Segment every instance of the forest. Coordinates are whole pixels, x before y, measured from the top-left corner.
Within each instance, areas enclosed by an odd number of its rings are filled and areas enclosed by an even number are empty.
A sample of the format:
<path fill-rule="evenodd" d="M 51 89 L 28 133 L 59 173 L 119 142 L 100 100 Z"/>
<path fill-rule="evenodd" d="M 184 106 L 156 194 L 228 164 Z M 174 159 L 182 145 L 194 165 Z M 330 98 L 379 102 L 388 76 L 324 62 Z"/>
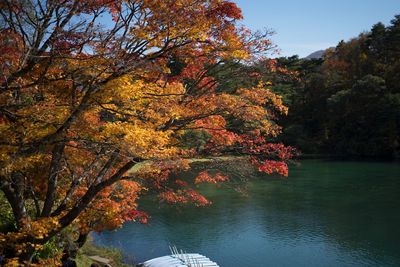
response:
<path fill-rule="evenodd" d="M 300 72 L 300 82 L 278 82 L 276 90 L 288 95 L 287 100 L 292 111 L 284 123 L 286 129 L 282 138 L 289 144 L 293 145 L 308 153 L 318 153 L 335 154 L 340 156 L 357 157 L 399 158 L 400 148 L 400 87 L 398 81 L 400 77 L 400 15 L 396 15 L 388 27 L 379 22 L 373 26 L 370 32 L 362 33 L 358 37 L 346 42 L 342 41 L 334 48 L 327 49 L 322 60 L 301 60 L 295 57 L 278 59 L 279 63 L 291 70 Z"/>
<path fill-rule="evenodd" d="M 270 56 L 277 47 L 270 41 L 270 31 L 252 31 L 237 23 L 243 19 L 242 11 L 234 2 L 220 0 L 180 1 L 146 0 L 112 1 L 101 0 L 85 1 L 6 1 L 0 5 L 0 263 L 9 266 L 58 266 L 67 255 L 73 258 L 91 233 L 117 229 L 129 221 L 148 223 L 150 216 L 138 203 L 143 196 L 152 198 L 162 205 L 205 207 L 212 203 L 199 189 L 199 185 L 236 183 L 233 177 L 221 172 L 204 170 L 189 178 L 181 179 L 176 175 L 190 169 L 192 160 L 213 157 L 243 157 L 257 172 L 280 177 L 289 176 L 289 165 L 300 155 L 325 155 L 349 158 L 399 159 L 400 150 L 400 14 L 387 26 L 379 22 L 369 31 L 326 50 L 320 59 Z"/>

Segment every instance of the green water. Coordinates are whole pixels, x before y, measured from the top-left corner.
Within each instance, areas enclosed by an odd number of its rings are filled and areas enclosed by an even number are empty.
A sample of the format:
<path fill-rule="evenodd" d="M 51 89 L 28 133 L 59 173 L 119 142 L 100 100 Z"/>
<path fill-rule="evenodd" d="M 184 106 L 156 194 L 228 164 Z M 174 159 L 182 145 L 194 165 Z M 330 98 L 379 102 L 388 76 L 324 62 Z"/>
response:
<path fill-rule="evenodd" d="M 157 208 L 152 210 L 150 223 L 146 225 L 127 223 L 123 228 L 113 232 L 107 232 L 94 236 L 96 243 L 122 249 L 128 261 L 141 262 L 152 258 L 169 254 L 168 244 L 173 244 L 186 251 L 204 254 L 224 267 L 247 266 L 251 267 L 266 266 L 400 266 L 400 164 L 383 162 L 348 162 L 313 160 L 305 160 L 298 166 L 291 166 L 289 179 L 280 179 L 268 177 L 254 177 L 247 197 L 225 188 L 220 189 L 210 188 L 205 189 L 207 196 L 215 203 L 210 207 L 193 209 Z M 152 203 L 144 203 L 142 208 L 149 208 Z"/>

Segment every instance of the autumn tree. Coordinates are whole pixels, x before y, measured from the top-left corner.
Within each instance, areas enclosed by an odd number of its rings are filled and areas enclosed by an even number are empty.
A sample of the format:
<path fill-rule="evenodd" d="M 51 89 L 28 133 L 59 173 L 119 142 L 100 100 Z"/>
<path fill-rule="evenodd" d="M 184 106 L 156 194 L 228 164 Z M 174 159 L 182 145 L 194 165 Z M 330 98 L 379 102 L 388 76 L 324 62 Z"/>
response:
<path fill-rule="evenodd" d="M 249 155 L 249 160 L 263 172 L 287 175 L 286 161 L 292 156 L 293 150 L 280 144 L 270 144 L 267 139 L 281 132 L 274 120 L 278 115 L 288 113 L 280 97 L 271 92 L 264 83 L 257 83 L 251 88 L 236 88 L 232 90 L 215 90 L 218 83 L 210 73 L 218 66 L 225 66 L 226 62 L 253 61 L 272 47 L 266 35 L 261 37 L 237 25 L 236 21 L 242 19 L 241 11 L 233 2 L 218 0 L 127 0 L 123 1 L 93 0 L 32 1 L 6 0 L 0 3 L 0 188 L 13 212 L 14 228 L 0 234 L 0 242 L 9 264 L 30 263 L 35 252 L 40 251 L 46 243 L 67 228 L 83 236 L 92 230 L 114 229 L 127 220 L 147 220 L 146 215 L 139 211 L 136 200 L 144 192 L 156 192 L 161 201 L 172 203 L 193 203 L 199 206 L 210 203 L 195 190 L 195 184 L 203 182 L 223 182 L 229 178 L 221 174 L 212 175 L 203 172 L 191 181 L 172 180 L 168 174 L 189 168 L 187 158 L 230 153 Z M 201 150 L 189 143 L 187 136 L 204 136 Z M 138 171 L 128 171 L 143 161 L 147 163 Z M 230 126 L 234 122 L 241 125 L 240 129 Z"/>

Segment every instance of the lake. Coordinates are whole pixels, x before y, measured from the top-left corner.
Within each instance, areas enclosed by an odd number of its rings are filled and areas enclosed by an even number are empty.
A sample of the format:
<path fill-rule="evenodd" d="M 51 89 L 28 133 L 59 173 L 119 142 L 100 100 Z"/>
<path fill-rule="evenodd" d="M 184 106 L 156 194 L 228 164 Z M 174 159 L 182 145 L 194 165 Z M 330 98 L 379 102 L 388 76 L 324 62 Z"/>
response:
<path fill-rule="evenodd" d="M 213 186 L 207 186 L 201 189 L 214 204 L 203 208 L 176 208 L 170 207 L 152 208 L 150 224 L 126 223 L 123 228 L 116 231 L 93 234 L 95 243 L 120 248 L 123 252 L 128 262 L 141 262 L 152 258 L 169 254 L 168 244 L 176 245 L 180 249 L 205 255 L 223 267 L 298 266 L 400 266 L 400 164 L 387 162 L 358 162 L 311 160 L 302 160 L 299 166 L 291 166 L 288 179 L 265 176 L 252 177 L 247 196 L 225 187 L 218 189 Z M 146 210 L 156 204 L 145 200 L 141 207 Z"/>

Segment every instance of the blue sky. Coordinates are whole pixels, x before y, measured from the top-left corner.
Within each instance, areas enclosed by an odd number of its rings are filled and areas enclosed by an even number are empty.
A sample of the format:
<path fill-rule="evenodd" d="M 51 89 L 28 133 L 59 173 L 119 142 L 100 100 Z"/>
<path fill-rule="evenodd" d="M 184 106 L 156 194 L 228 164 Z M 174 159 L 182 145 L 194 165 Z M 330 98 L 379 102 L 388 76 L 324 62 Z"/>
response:
<path fill-rule="evenodd" d="M 242 10 L 245 18 L 242 23 L 253 30 L 267 28 L 272 29 L 277 33 L 271 38 L 280 48 L 283 56 L 289 56 L 295 54 L 302 56 L 306 56 L 312 52 L 334 46 L 341 40 L 348 40 L 362 32 L 370 30 L 371 26 L 380 21 L 388 25 L 395 14 L 400 14 L 400 0 L 231 0 L 237 3 Z"/>

